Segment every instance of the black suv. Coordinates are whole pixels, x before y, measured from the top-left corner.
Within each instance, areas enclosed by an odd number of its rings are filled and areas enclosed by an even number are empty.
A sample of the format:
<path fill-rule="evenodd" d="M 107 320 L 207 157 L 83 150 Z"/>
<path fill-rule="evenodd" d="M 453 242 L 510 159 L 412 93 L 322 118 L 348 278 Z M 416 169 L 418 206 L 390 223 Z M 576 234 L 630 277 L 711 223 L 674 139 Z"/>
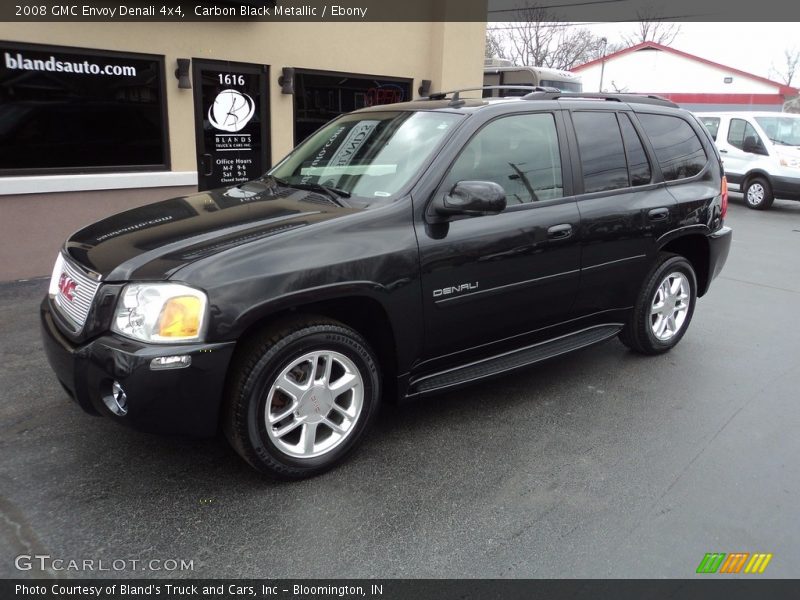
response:
<path fill-rule="evenodd" d="M 72 235 L 58 257 L 41 315 L 47 357 L 65 389 L 85 409 L 149 431 L 212 435 L 221 427 L 236 450 L 255 468 L 279 478 L 299 478 L 318 473 L 340 461 L 362 439 L 383 400 L 428 395 L 519 368 L 617 336 L 634 351 L 652 355 L 670 350 L 686 333 L 696 304 L 727 259 L 732 231 L 723 225 L 728 200 L 720 158 L 708 133 L 692 115 L 664 99 L 643 96 L 574 94 L 535 90 L 522 98 L 464 99 L 451 92 L 408 103 L 372 107 L 341 116 L 320 129 L 262 178 L 236 187 L 169 200 L 111 216 Z"/>

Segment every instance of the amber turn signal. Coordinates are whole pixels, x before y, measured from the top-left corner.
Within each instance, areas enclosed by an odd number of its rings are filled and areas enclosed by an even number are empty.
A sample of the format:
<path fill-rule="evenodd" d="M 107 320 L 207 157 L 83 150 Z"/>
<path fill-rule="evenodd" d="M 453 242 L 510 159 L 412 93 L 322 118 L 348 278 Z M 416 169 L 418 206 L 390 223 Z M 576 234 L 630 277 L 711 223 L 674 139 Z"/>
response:
<path fill-rule="evenodd" d="M 181 338 L 198 336 L 202 315 L 202 303 L 199 298 L 192 296 L 180 296 L 171 298 L 165 303 L 158 321 L 158 335 L 162 337 L 170 337 Z"/>

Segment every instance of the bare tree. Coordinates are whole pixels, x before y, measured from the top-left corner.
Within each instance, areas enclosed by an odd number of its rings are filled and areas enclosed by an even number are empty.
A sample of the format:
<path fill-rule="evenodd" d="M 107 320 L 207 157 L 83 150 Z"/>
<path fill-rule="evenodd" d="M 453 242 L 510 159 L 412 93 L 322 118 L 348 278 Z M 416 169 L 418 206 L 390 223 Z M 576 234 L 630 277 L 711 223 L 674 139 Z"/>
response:
<path fill-rule="evenodd" d="M 500 33 L 491 29 L 487 29 L 486 33 L 485 54 L 485 58 L 507 58 L 503 45 Z"/>
<path fill-rule="evenodd" d="M 556 34 L 556 29 L 549 24 L 549 14 L 547 10 L 538 6 L 527 6 L 518 10 L 518 20 L 505 31 L 504 42 L 508 49 L 509 58 L 519 65 L 534 66 L 549 66 L 549 56 Z"/>
<path fill-rule="evenodd" d="M 609 50 L 602 38 L 594 35 L 587 28 L 564 22 L 556 22 L 552 14 L 542 7 L 533 5 L 518 9 L 517 19 L 514 23 L 504 27 L 496 27 L 487 29 L 487 57 L 491 51 L 492 55 L 512 60 L 516 65 L 539 66 L 567 70 L 585 62 L 600 57 Z"/>
<path fill-rule="evenodd" d="M 784 50 L 784 62 L 782 67 L 778 69 L 773 66 L 771 70 L 773 74 L 788 86 L 791 86 L 794 78 L 800 71 L 800 48 L 795 47 L 793 48 Z"/>
<path fill-rule="evenodd" d="M 631 35 L 623 36 L 623 39 L 628 46 L 632 46 L 645 42 L 653 42 L 667 46 L 671 45 L 679 34 L 681 29 L 680 25 L 676 23 L 671 23 L 659 18 L 659 13 L 650 8 L 646 8 L 637 12 L 638 24 L 638 28 L 635 34 Z"/>

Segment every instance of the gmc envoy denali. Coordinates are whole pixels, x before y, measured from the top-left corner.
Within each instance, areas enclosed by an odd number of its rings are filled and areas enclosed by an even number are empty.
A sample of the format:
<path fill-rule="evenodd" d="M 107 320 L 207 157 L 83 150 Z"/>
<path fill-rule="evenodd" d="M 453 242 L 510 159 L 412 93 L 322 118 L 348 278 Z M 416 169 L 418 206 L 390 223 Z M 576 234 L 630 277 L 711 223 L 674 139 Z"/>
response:
<path fill-rule="evenodd" d="M 172 199 L 118 214 L 82 229 L 68 239 L 58 257 L 40 314 L 47 357 L 67 393 L 84 409 L 148 431 L 211 436 L 221 428 L 240 455 L 256 469 L 282 479 L 309 477 L 337 464 L 362 440 L 382 401 L 429 395 L 504 373 L 616 336 L 633 351 L 652 355 L 671 350 L 687 331 L 696 303 L 725 264 L 732 235 L 725 225 L 727 190 L 720 158 L 706 129 L 689 113 L 658 97 L 564 93 L 534 87 L 523 97 L 467 99 L 452 91 L 407 103 L 369 107 L 340 117 L 321 128 L 260 179 L 229 188 Z"/>

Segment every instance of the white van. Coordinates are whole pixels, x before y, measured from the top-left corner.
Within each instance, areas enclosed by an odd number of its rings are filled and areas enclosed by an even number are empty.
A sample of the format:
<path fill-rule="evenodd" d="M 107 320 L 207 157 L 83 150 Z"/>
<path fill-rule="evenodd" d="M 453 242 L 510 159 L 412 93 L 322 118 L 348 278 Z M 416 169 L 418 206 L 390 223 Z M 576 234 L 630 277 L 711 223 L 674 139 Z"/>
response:
<path fill-rule="evenodd" d="M 728 183 L 732 185 L 732 190 L 738 188 L 744 195 L 747 206 L 754 209 L 768 209 L 775 198 L 800 200 L 800 114 L 743 111 L 739 112 L 701 112 L 695 113 L 714 139 L 722 157 Z"/>

